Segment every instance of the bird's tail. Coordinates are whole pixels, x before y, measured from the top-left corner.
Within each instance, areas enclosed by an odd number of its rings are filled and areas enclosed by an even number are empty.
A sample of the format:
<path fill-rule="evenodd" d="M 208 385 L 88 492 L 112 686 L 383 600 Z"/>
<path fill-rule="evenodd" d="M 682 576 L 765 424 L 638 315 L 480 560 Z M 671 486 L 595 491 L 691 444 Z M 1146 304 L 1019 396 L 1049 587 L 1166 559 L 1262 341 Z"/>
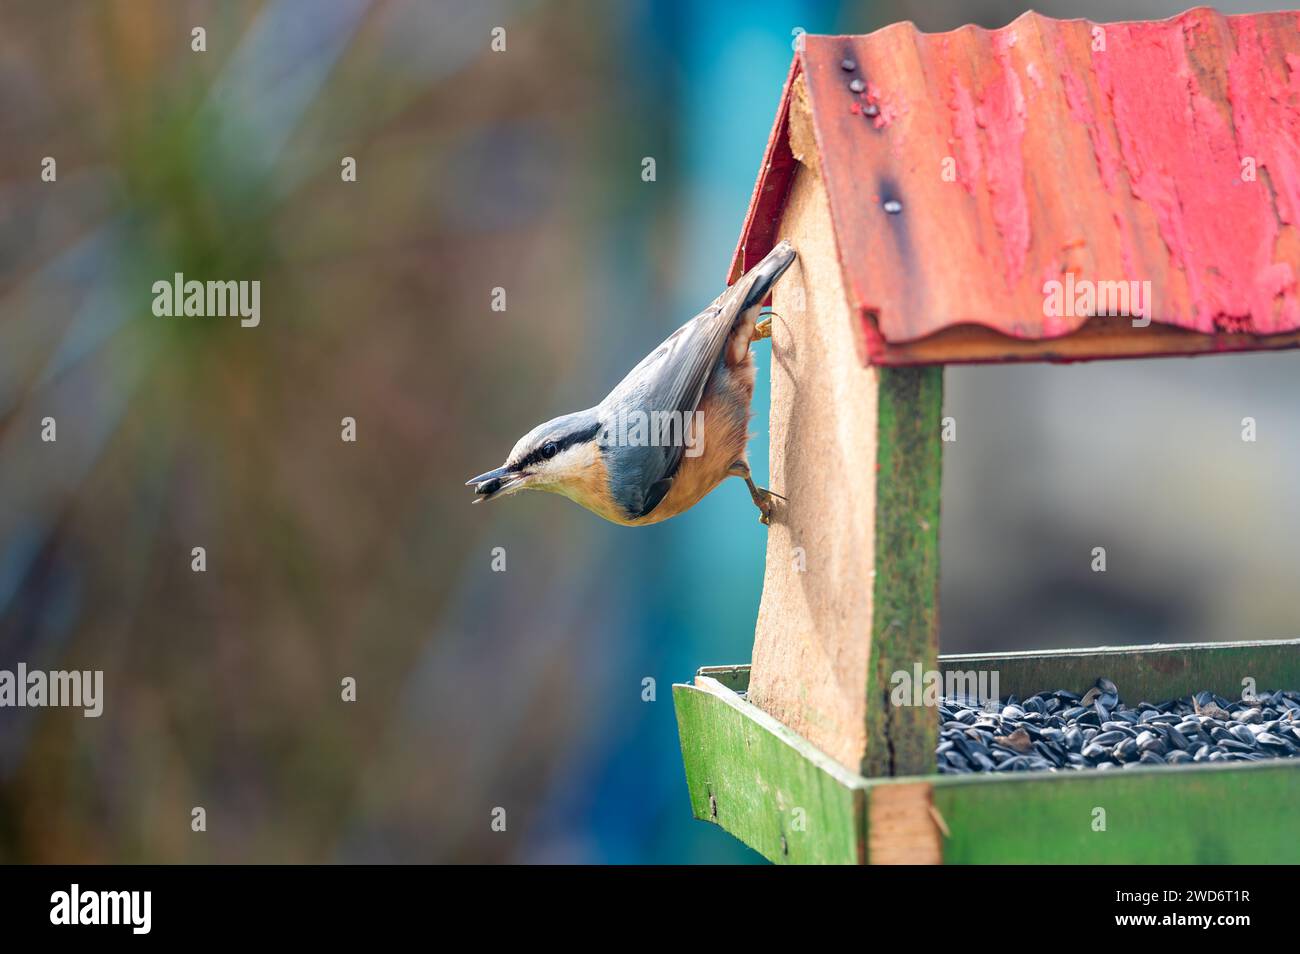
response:
<path fill-rule="evenodd" d="M 747 272 L 721 296 L 718 303 L 722 320 L 728 322 L 728 338 L 724 353 L 727 365 L 734 366 L 745 359 L 758 317 L 759 307 L 771 292 L 773 286 L 793 262 L 797 254 L 789 241 L 782 241 L 767 254 L 764 259 Z"/>
<path fill-rule="evenodd" d="M 766 299 L 775 283 L 793 262 L 797 254 L 789 240 L 784 240 L 779 243 L 755 266 L 743 275 L 737 282 L 738 293 L 745 295 L 740 309 L 741 313 L 760 304 Z"/>

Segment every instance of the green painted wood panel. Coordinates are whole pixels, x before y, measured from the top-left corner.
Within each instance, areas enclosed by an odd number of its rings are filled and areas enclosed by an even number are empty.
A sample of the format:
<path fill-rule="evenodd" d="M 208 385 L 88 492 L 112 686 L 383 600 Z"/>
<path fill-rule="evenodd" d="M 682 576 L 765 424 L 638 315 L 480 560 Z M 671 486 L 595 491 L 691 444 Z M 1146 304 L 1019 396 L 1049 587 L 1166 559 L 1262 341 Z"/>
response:
<path fill-rule="evenodd" d="M 866 752 L 860 769 L 868 777 L 915 774 L 932 768 L 938 728 L 932 713 L 920 707 L 897 707 L 890 704 L 891 676 L 896 671 L 912 672 L 918 662 L 924 672 L 937 667 L 938 647 L 937 599 L 939 574 L 938 545 L 942 456 L 941 425 L 943 386 L 943 367 L 879 368 L 873 614 L 866 700 Z"/>
<path fill-rule="evenodd" d="M 864 781 L 713 679 L 700 677 L 697 685 L 674 685 L 673 691 L 687 783 L 695 818 L 717 824 L 773 862 L 855 864 L 863 861 Z"/>
<path fill-rule="evenodd" d="M 705 677 L 713 679 L 733 692 L 741 694 L 747 692 L 750 676 L 750 665 L 735 665 L 733 666 L 722 666 L 702 667 L 696 672 L 697 677 Z"/>
<path fill-rule="evenodd" d="M 945 863 L 1175 864 L 1300 864 L 1300 761 L 1280 760 L 1271 762 L 1191 765 L 1063 773 L 1037 773 L 933 778 L 933 802 L 949 828 L 943 849 Z M 1093 831 L 1095 811 L 1104 810 L 1105 831 Z"/>
<path fill-rule="evenodd" d="M 1254 678 L 1257 691 L 1300 688 L 1300 639 L 1227 643 L 1182 644 L 980 654 L 942 655 L 939 661 L 941 671 L 997 671 L 1000 695 L 1016 694 L 1022 698 L 1044 690 L 1062 689 L 1083 692 L 1101 675 L 1114 680 L 1125 702 L 1157 702 L 1208 689 L 1230 699 L 1240 699 L 1245 677 Z"/>

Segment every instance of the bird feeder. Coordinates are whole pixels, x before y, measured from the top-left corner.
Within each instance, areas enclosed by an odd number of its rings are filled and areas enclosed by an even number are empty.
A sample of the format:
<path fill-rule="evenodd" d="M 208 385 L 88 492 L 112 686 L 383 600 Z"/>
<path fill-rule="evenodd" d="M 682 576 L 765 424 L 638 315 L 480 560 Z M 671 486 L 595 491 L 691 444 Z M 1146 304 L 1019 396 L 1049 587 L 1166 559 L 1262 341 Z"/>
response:
<path fill-rule="evenodd" d="M 800 255 L 773 295 L 771 486 L 788 498 L 769 529 L 765 579 L 751 665 L 707 667 L 673 693 L 694 816 L 719 825 L 774 862 L 1300 862 L 1292 812 L 1300 796 L 1300 759 L 1052 772 L 937 775 L 935 707 L 890 704 L 892 672 L 996 671 L 1002 695 L 1085 688 L 1105 674 L 1135 700 L 1167 699 L 1205 690 L 1236 699 L 1248 675 L 1262 688 L 1300 689 L 1300 640 L 951 656 L 938 654 L 937 607 L 943 365 L 950 363 L 1095 360 L 1295 348 L 1300 331 L 1300 13 L 1224 16 L 1203 7 L 1162 22 L 1099 24 L 1026 14 L 1002 29 L 922 35 L 908 22 L 860 36 L 804 36 L 793 61 L 731 269 L 732 281 L 784 238 Z M 1108 835 L 1096 835 L 1094 807 L 1106 806 Z"/>

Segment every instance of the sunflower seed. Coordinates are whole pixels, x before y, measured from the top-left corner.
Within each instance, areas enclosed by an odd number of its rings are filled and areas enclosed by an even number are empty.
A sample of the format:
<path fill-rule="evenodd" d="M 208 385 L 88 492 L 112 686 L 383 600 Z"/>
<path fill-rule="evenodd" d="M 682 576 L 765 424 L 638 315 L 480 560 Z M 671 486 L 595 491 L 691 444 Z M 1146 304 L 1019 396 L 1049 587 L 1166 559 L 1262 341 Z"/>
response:
<path fill-rule="evenodd" d="M 1064 689 L 1040 692 L 1022 699 L 1013 694 L 990 704 L 973 699 L 944 698 L 939 707 L 940 730 L 936 758 L 939 773 L 1005 772 L 1127 768 L 1139 765 L 1239 762 L 1300 757 L 1300 693 L 1288 690 L 1261 693 L 1252 699 L 1231 701 L 1208 690 L 1165 701 L 1125 704 L 1115 683 L 1102 676 L 1083 695 Z"/>

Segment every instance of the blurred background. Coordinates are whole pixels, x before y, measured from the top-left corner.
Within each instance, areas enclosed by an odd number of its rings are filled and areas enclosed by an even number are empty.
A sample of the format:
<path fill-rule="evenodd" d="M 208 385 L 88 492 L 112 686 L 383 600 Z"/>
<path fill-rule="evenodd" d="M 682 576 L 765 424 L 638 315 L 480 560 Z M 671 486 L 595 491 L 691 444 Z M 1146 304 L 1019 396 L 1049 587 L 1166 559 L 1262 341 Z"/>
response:
<path fill-rule="evenodd" d="M 730 481 L 686 516 L 643 530 L 620 529 L 547 494 L 472 509 L 465 478 L 499 464 L 518 436 L 544 418 L 594 403 L 638 359 L 721 290 L 789 64 L 795 31 L 861 33 L 907 18 L 925 30 L 1004 25 L 1024 10 L 1011 2 L 460 2 L 356 0 L 5 2 L 0 9 L 0 532 L 0 668 L 104 669 L 104 716 L 85 720 L 79 710 L 0 709 L 0 862 L 749 862 L 758 856 L 689 813 L 669 687 L 703 665 L 748 661 L 762 578 L 765 538 L 743 484 Z M 1300 402 L 1294 353 L 1191 360 L 949 370 L 946 403 L 959 435 L 945 450 L 941 644 L 949 651 L 1295 636 Z M 188 277 L 262 281 L 262 321 L 153 318 L 151 284 L 180 270 Z M 1036 3 L 1040 13 L 1105 20 L 1167 17 L 1179 2 Z M 762 345 L 752 460 L 760 484 L 767 476 L 768 348 Z M 1107 547 L 1108 573 L 1090 572 L 1092 547 Z M 1258 419 L 1258 443 L 1241 442 L 1241 417 Z M 190 832 L 191 807 L 207 809 L 207 833 Z M 191 547 L 207 548 L 207 572 L 190 572 Z M 357 419 L 357 442 L 340 441 L 342 417 Z M 357 702 L 340 701 L 340 680 L 357 679 Z M 57 159 L 57 182 L 40 181 L 43 157 Z M 40 441 L 45 416 L 57 419 L 57 443 Z M 356 158 L 357 182 L 341 181 L 342 157 Z M 202 26 L 207 52 L 191 51 L 191 29 Z M 656 159 L 656 181 L 641 181 L 643 157 Z M 490 828 L 495 807 L 506 808 L 506 832 Z M 506 289 L 506 311 L 492 311 L 493 289 Z M 505 28 L 505 51 L 491 50 L 493 28 Z"/>

